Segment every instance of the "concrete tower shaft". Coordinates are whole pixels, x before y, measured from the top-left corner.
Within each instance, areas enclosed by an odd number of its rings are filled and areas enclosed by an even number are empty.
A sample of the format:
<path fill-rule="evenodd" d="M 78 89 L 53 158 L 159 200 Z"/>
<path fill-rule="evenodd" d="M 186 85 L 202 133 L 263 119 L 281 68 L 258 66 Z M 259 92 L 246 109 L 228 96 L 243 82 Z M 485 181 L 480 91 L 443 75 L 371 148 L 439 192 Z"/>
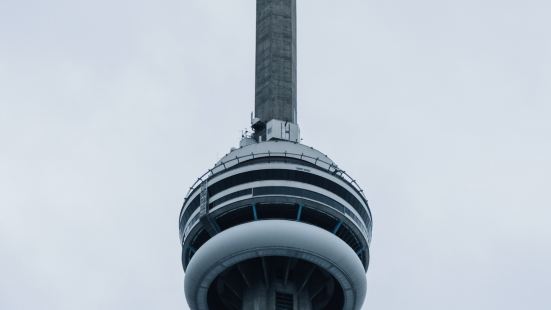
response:
<path fill-rule="evenodd" d="M 296 0 L 257 0 L 256 56 L 256 80 L 255 103 L 255 117 L 266 123 L 273 119 L 297 124 L 297 76 L 296 13 Z"/>

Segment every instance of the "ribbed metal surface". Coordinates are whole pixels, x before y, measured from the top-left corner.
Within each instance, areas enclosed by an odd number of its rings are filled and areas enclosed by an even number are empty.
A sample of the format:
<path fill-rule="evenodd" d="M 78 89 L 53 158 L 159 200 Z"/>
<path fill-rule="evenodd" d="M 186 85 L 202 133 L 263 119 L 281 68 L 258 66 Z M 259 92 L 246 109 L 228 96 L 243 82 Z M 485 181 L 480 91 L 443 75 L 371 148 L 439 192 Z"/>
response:
<path fill-rule="evenodd" d="M 276 310 L 293 310 L 294 308 L 294 298 L 292 294 L 288 294 L 279 292 L 276 292 L 275 297 L 275 306 Z"/>

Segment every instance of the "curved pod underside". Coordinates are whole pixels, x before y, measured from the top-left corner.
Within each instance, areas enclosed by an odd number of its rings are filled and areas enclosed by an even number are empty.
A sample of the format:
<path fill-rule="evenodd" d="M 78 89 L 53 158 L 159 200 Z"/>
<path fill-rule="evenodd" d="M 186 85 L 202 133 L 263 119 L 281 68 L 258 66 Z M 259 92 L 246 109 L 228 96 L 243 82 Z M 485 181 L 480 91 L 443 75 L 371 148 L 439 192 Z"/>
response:
<path fill-rule="evenodd" d="M 361 261 L 351 248 L 339 238 L 327 231 L 312 225 L 296 222 L 281 220 L 265 220 L 236 226 L 216 235 L 205 243 L 197 252 L 190 261 L 185 278 L 185 285 L 186 297 L 192 309 L 205 310 L 209 309 L 209 291 L 215 279 L 233 266 L 250 259 L 275 256 L 300 259 L 311 263 L 318 268 L 329 274 L 335 279 L 343 294 L 342 309 L 351 310 L 359 309 L 362 305 L 365 297 L 366 285 L 365 271 Z M 267 270 L 272 266 L 266 266 Z"/>

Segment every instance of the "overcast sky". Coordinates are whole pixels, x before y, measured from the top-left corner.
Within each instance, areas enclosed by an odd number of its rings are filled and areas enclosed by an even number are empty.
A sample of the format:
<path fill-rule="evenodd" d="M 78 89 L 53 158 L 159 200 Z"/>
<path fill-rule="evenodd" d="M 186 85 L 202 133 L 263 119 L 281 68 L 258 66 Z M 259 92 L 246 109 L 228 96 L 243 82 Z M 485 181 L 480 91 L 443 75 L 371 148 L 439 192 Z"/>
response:
<path fill-rule="evenodd" d="M 234 145 L 248 124 L 254 101 L 254 56 L 255 0 L 0 0 L 0 310 L 117 310 L 186 309 L 178 234 L 178 214 L 188 187 Z M 367 188 L 375 223 L 366 307 L 370 310 L 474 310 L 551 309 L 551 267 L 551 2 L 547 0 L 298 0 L 299 70 L 299 121 L 305 143 L 326 153 Z"/>

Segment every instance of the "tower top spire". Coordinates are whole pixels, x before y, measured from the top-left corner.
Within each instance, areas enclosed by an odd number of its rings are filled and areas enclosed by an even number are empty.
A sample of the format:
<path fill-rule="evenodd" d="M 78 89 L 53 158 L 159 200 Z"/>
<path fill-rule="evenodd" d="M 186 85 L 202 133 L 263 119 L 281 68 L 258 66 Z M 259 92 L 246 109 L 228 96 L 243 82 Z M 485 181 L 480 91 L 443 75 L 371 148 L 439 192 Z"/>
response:
<path fill-rule="evenodd" d="M 257 0 L 256 54 L 255 119 L 265 125 L 272 120 L 277 120 L 290 123 L 297 124 L 297 61 L 296 0 Z"/>

